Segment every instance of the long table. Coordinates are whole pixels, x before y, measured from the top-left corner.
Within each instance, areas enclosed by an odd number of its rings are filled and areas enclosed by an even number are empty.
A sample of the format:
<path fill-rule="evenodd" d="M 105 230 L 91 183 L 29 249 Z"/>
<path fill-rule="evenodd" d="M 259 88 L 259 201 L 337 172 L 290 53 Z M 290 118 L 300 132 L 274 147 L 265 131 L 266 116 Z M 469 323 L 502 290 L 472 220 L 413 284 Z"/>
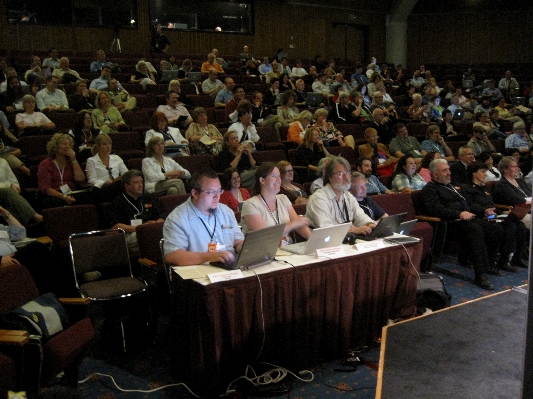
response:
<path fill-rule="evenodd" d="M 265 361 L 297 371 L 313 366 L 319 362 L 344 357 L 349 349 L 370 343 L 381 336 L 381 331 L 388 319 L 404 319 L 414 315 L 417 277 L 422 251 L 422 242 L 403 246 L 390 246 L 376 251 L 352 255 L 336 259 L 317 261 L 292 267 L 284 264 L 282 269 L 239 279 L 212 284 L 202 284 L 194 280 L 184 280 L 174 273 L 171 325 L 179 376 L 200 392 L 210 394 L 219 393 L 235 378 L 244 374 L 246 365 L 259 361 Z M 287 261 L 296 264 L 299 257 L 287 257 Z M 352 249 L 346 246 L 348 255 Z"/>

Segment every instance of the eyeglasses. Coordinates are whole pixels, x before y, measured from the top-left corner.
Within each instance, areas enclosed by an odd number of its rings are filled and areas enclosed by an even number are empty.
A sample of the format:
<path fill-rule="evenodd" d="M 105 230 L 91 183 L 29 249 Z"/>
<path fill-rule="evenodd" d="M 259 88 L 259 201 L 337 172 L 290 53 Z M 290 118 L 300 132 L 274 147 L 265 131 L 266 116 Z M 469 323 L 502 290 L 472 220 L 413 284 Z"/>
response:
<path fill-rule="evenodd" d="M 224 191 L 223 189 L 213 190 L 208 190 L 206 191 L 198 189 L 196 191 L 202 192 L 210 196 L 214 196 L 213 197 L 218 194 L 219 195 L 221 195 Z"/>
<path fill-rule="evenodd" d="M 349 173 L 348 172 L 340 171 L 341 172 L 337 172 L 333 174 L 336 175 L 340 177 L 340 178 L 344 178 L 345 176 L 349 176 Z"/>
<path fill-rule="evenodd" d="M 290 170 L 285 170 L 284 173 L 294 173 L 294 170 L 292 169 Z"/>

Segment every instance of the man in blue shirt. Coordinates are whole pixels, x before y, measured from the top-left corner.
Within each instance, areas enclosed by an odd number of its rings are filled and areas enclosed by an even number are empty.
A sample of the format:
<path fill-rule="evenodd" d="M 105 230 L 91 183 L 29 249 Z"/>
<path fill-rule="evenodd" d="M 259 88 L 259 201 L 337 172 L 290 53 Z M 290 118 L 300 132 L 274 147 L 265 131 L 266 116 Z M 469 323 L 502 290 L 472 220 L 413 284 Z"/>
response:
<path fill-rule="evenodd" d="M 370 158 L 364 157 L 359 157 L 356 161 L 356 167 L 357 171 L 361 173 L 365 176 L 366 180 L 366 192 L 368 195 L 383 194 L 389 194 L 394 193 L 385 187 L 379 180 L 376 176 L 372 174 L 372 162 Z"/>

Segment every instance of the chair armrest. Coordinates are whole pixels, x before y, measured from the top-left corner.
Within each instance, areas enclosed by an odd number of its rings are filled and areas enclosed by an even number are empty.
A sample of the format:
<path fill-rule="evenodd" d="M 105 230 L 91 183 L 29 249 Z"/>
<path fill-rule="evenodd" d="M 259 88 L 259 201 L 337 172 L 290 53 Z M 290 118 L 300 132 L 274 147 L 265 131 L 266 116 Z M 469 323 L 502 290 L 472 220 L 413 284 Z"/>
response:
<path fill-rule="evenodd" d="M 88 298 L 59 298 L 59 300 L 62 304 L 67 306 L 74 305 L 81 305 L 86 306 L 90 303 L 90 299 Z"/>
<path fill-rule="evenodd" d="M 514 207 L 510 205 L 496 204 L 495 204 L 495 208 L 504 211 L 509 211 Z"/>
<path fill-rule="evenodd" d="M 152 268 L 153 267 L 157 267 L 158 265 L 157 263 L 147 258 L 140 258 L 142 259 L 138 259 L 138 261 L 141 265 Z"/>
<path fill-rule="evenodd" d="M 11 346 L 16 346 L 21 347 L 25 345 L 29 342 L 29 335 L 27 331 L 19 330 L 0 330 L 0 345 Z"/>
<path fill-rule="evenodd" d="M 428 216 L 424 215 L 416 215 L 415 217 L 418 221 L 435 222 L 440 222 L 442 221 L 441 218 Z"/>
<path fill-rule="evenodd" d="M 41 236 L 43 237 L 38 237 L 36 240 L 42 244 L 51 245 L 53 242 L 51 238 L 47 236 Z"/>

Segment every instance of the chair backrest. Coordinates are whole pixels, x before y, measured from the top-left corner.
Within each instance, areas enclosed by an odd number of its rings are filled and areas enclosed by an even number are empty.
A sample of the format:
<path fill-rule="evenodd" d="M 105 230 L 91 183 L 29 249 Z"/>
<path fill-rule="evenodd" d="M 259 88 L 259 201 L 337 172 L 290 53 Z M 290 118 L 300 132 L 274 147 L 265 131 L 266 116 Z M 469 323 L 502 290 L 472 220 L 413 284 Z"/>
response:
<path fill-rule="evenodd" d="M 285 151 L 281 150 L 270 150 L 266 151 L 258 151 L 254 152 L 253 156 L 255 160 L 259 163 L 269 162 L 273 162 L 276 163 L 283 160 L 287 160 L 287 159 Z"/>
<path fill-rule="evenodd" d="M 101 272 L 103 277 L 133 277 L 131 270 L 130 259 L 124 230 L 120 229 L 110 229 L 108 230 L 100 230 L 84 233 L 72 234 L 69 239 L 70 250 L 74 273 L 76 277 L 80 274 L 95 271 Z M 76 285 L 79 289 L 77 278 L 76 279 Z"/>
<path fill-rule="evenodd" d="M 50 237 L 55 244 L 60 246 L 66 248 L 68 239 L 71 234 L 97 230 L 99 229 L 99 219 L 97 210 L 94 205 L 77 205 L 75 206 L 69 206 L 50 208 L 43 210 L 43 219 L 46 235 Z"/>
<path fill-rule="evenodd" d="M 173 194 L 175 195 L 160 196 L 159 199 L 161 206 L 164 213 L 165 220 L 171 212 L 178 206 L 184 202 L 189 198 L 190 194 Z"/>
<path fill-rule="evenodd" d="M 306 204 L 293 204 L 293 207 L 297 215 L 306 215 Z"/>
<path fill-rule="evenodd" d="M 136 235 L 139 248 L 140 257 L 148 259 L 158 264 L 162 264 L 162 259 L 161 252 L 158 247 L 159 243 L 163 236 L 163 227 L 164 223 L 162 220 L 161 222 L 147 223 L 137 226 L 136 231 Z"/>
<path fill-rule="evenodd" d="M 40 295 L 38 290 L 29 272 L 24 265 L 16 264 L 12 264 L 12 265 L 0 267 L 0 297 L 0 314 L 4 314 L 34 299 Z"/>
<path fill-rule="evenodd" d="M 494 187 L 500 182 L 498 181 L 486 181 L 485 183 L 485 187 L 489 193 L 492 193 L 494 189 Z"/>
<path fill-rule="evenodd" d="M 173 159 L 181 166 L 187 170 L 192 174 L 197 170 L 208 167 L 213 169 L 212 156 L 207 154 L 199 154 L 201 155 L 181 156 L 175 156 Z"/>
<path fill-rule="evenodd" d="M 166 264 L 165 260 L 164 247 L 165 239 L 161 238 L 159 242 L 159 248 L 161 256 L 163 269 L 165 274 L 166 279 L 171 296 L 172 298 L 172 269 Z"/>
<path fill-rule="evenodd" d="M 415 210 L 410 194 L 385 194 L 372 196 L 373 200 L 390 215 L 399 214 L 399 213 L 408 212 L 404 220 L 413 220 L 415 217 Z"/>

